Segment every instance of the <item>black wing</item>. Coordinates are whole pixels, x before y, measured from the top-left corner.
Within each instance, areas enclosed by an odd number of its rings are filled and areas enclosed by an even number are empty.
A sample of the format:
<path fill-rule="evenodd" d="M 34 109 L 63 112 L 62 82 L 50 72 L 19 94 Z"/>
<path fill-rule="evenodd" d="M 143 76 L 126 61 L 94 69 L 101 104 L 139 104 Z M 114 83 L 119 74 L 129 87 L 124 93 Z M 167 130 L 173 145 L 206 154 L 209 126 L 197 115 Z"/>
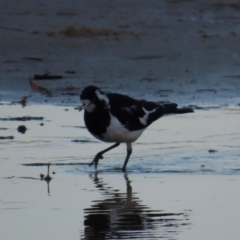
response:
<path fill-rule="evenodd" d="M 117 118 L 126 128 L 132 131 L 137 130 L 143 129 L 150 125 L 151 123 L 159 118 L 163 115 L 165 111 L 163 106 L 153 102 L 143 101 L 136 100 L 127 96 L 119 94 L 107 94 L 108 97 L 110 101 L 110 110 L 111 114 Z"/>

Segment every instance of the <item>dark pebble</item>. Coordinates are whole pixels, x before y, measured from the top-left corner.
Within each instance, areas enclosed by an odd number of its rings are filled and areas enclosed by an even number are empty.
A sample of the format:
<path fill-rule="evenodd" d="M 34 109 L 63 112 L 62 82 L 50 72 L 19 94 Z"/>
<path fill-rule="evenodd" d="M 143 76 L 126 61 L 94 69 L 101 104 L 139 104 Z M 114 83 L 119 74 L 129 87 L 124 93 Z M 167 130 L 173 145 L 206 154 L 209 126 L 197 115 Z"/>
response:
<path fill-rule="evenodd" d="M 18 131 L 19 132 L 23 134 L 25 133 L 27 129 L 25 125 L 20 125 L 20 127 L 19 125 L 17 129 Z"/>
<path fill-rule="evenodd" d="M 218 151 L 211 149 L 207 152 L 212 153 L 214 153 Z"/>

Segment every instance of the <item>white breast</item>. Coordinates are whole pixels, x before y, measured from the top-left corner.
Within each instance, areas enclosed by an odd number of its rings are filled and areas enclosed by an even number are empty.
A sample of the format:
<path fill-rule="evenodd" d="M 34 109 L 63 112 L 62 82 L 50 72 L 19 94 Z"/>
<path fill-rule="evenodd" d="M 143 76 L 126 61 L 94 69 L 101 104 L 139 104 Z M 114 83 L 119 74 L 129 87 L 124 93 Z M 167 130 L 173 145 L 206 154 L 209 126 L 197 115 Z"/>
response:
<path fill-rule="evenodd" d="M 112 115 L 111 116 L 111 120 L 110 125 L 107 129 L 107 133 L 103 134 L 104 139 L 102 139 L 103 141 L 108 142 L 120 142 L 118 143 L 125 142 L 133 142 L 137 140 L 145 129 L 143 129 L 135 131 L 130 131 L 123 126 L 118 120 L 117 118 Z"/>

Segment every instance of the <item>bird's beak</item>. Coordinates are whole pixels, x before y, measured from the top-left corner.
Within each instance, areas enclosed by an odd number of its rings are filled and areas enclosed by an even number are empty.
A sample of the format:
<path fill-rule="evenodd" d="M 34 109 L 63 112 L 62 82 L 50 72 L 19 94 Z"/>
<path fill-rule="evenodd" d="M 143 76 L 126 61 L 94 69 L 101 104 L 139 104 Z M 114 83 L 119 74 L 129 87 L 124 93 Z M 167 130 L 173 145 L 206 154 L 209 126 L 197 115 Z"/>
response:
<path fill-rule="evenodd" d="M 89 104 L 85 104 L 87 103 L 83 104 L 83 105 L 79 107 L 79 112 L 86 109 Z"/>
<path fill-rule="evenodd" d="M 85 104 L 84 104 L 79 107 L 79 112 L 85 109 Z"/>

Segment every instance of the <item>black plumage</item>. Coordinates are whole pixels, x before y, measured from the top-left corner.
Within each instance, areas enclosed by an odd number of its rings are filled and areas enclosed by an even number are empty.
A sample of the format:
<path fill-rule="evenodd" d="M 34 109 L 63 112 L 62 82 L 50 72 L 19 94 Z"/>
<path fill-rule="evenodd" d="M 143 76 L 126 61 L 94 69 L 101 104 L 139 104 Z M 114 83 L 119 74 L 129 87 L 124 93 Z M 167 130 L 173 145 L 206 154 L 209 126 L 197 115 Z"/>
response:
<path fill-rule="evenodd" d="M 105 93 L 95 86 L 88 86 L 81 92 L 80 99 L 83 104 L 81 109 L 85 109 L 84 114 L 84 120 L 87 128 L 91 134 L 100 140 L 107 142 L 115 142 L 115 144 L 108 148 L 98 153 L 95 157 L 92 163 L 93 163 L 97 166 L 99 159 L 103 158 L 104 153 L 116 147 L 121 143 L 127 143 L 127 155 L 122 170 L 125 170 L 127 163 L 132 151 L 131 143 L 137 140 L 145 129 L 152 123 L 164 115 L 169 114 L 179 114 L 193 112 L 193 110 L 189 108 L 177 108 L 177 104 L 173 103 L 159 103 L 142 100 L 137 100 L 125 95 L 114 93 Z"/>

